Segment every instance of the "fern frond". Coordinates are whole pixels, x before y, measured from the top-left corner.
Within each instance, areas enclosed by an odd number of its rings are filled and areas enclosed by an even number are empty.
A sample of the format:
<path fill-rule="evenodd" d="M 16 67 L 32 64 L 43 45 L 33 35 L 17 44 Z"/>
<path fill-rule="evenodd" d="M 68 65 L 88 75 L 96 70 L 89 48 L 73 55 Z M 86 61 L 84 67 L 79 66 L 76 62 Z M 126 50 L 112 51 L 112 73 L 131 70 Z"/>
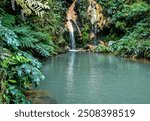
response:
<path fill-rule="evenodd" d="M 35 38 L 37 38 L 41 41 L 48 41 L 52 40 L 50 36 L 51 35 L 45 34 L 47 33 L 37 32 L 32 32 L 31 35 Z"/>
<path fill-rule="evenodd" d="M 34 50 L 41 56 L 46 57 L 50 56 L 50 52 L 48 51 L 46 47 L 40 44 L 39 44 L 35 45 L 35 46 Z"/>
<path fill-rule="evenodd" d="M 0 13 L 0 17 L 2 17 L 1 21 L 3 26 L 10 27 L 8 28 L 12 27 L 13 24 L 14 26 L 15 22 L 15 16 L 10 14 L 4 13 Z"/>
<path fill-rule="evenodd" d="M 22 8 L 22 12 L 27 15 L 30 15 L 32 12 L 25 3 L 25 0 L 15 0 L 17 5 L 20 5 Z"/>
<path fill-rule="evenodd" d="M 28 37 L 20 37 L 19 39 L 21 46 L 21 47 L 30 48 L 34 48 L 34 45 L 32 40 Z M 33 38 L 32 37 L 32 39 L 33 39 Z"/>
<path fill-rule="evenodd" d="M 39 43 L 39 44 L 41 47 L 49 52 L 49 54 L 56 54 L 55 50 L 54 45 L 50 45 L 45 43 Z"/>
<path fill-rule="evenodd" d="M 51 8 L 49 6 L 40 2 L 33 0 L 12 0 L 12 8 L 15 10 L 13 7 L 14 7 L 14 1 L 16 1 L 17 5 L 21 6 L 22 8 L 22 14 L 29 15 L 31 15 L 33 11 L 36 15 L 37 15 L 41 17 L 42 17 L 45 12 L 45 10 L 49 10 Z"/>
<path fill-rule="evenodd" d="M 20 26 L 22 27 L 18 26 L 20 27 L 14 27 L 13 30 L 17 35 L 27 35 L 31 32 L 30 31 L 28 26 Z"/>

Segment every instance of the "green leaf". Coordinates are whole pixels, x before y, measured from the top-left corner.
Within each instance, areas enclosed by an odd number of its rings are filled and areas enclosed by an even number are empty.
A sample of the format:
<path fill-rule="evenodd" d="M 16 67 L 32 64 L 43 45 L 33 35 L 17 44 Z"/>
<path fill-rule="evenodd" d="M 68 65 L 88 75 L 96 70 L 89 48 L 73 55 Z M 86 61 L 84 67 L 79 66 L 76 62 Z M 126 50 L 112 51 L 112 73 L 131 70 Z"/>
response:
<path fill-rule="evenodd" d="M 8 80 L 8 82 L 15 83 L 17 83 L 16 80 Z"/>

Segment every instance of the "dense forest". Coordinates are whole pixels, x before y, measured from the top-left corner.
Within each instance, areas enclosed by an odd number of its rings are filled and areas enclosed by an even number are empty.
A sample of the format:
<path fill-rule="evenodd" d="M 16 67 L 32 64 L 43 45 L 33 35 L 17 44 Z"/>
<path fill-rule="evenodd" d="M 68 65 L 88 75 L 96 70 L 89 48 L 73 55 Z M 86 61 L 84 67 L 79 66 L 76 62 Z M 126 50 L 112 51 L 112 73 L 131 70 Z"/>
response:
<path fill-rule="evenodd" d="M 0 103 L 24 103 L 32 103 L 27 100 L 25 95 L 26 91 L 30 90 L 33 86 L 37 87 L 40 83 L 45 78 L 39 69 L 43 66 L 40 61 L 43 58 L 48 58 L 57 54 L 64 53 L 68 51 L 70 41 L 69 37 L 69 33 L 65 25 L 67 20 L 66 17 L 67 10 L 74 1 L 75 0 L 6 0 L 0 0 Z M 124 57 L 128 57 L 136 59 L 142 58 L 150 60 L 150 0 L 95 0 L 97 4 L 101 6 L 102 11 L 101 11 L 106 21 L 104 26 L 98 30 L 96 34 L 98 42 L 99 43 L 93 44 L 93 39 L 90 39 L 91 25 L 90 18 L 87 13 L 88 6 L 90 0 L 77 0 L 74 9 L 77 15 L 77 23 L 80 29 L 82 34 L 79 34 L 76 29 L 75 32 L 76 48 L 81 49 L 81 48 L 90 51 L 98 53 L 110 53 Z M 109 45 L 110 41 L 114 44 Z"/>

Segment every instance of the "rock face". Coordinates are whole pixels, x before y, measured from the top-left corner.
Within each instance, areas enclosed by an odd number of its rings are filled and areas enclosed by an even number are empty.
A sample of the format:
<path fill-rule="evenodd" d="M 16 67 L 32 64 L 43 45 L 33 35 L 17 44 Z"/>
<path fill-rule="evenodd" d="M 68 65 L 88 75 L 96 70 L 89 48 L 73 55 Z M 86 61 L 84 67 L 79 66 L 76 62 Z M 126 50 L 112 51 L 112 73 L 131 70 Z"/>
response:
<path fill-rule="evenodd" d="M 52 95 L 45 91 L 39 90 L 34 90 L 30 91 L 27 91 L 25 95 L 26 95 L 27 98 L 31 103 L 36 104 L 57 104 L 57 102 Z"/>
<path fill-rule="evenodd" d="M 74 1 L 69 8 L 66 15 L 66 20 L 67 20 L 65 25 L 65 29 L 66 27 L 69 32 L 70 40 L 70 47 L 73 51 L 76 47 L 76 44 L 74 36 L 74 31 L 75 29 L 74 28 L 75 26 L 78 31 L 81 38 L 81 35 L 82 37 L 81 31 L 78 25 L 77 24 L 77 14 L 75 10 L 74 11 L 77 0 L 74 0 Z"/>
<path fill-rule="evenodd" d="M 91 24 L 91 25 L 90 40 L 94 41 L 95 46 L 96 45 L 98 44 L 97 37 L 97 33 L 101 30 L 102 30 L 106 23 L 106 18 L 104 17 L 101 5 L 94 0 L 89 0 L 89 5 L 87 11 L 87 15 L 90 20 Z"/>
<path fill-rule="evenodd" d="M 90 20 L 92 25 L 96 24 L 98 27 L 98 28 L 103 29 L 104 26 L 106 22 L 106 18 L 104 17 L 101 5 L 99 4 L 94 0 L 89 0 L 89 4 L 87 12 L 88 12 L 88 16 Z"/>
<path fill-rule="evenodd" d="M 90 52 L 94 52 L 96 47 L 98 47 L 90 44 L 88 44 L 83 48 L 87 50 L 86 51 Z"/>
<path fill-rule="evenodd" d="M 67 19 L 65 27 L 67 28 L 69 32 L 74 32 L 74 29 L 73 24 L 74 24 L 78 31 L 80 36 L 82 36 L 81 31 L 79 27 L 79 25 L 78 27 L 76 20 L 77 22 L 77 14 L 74 9 L 76 4 L 77 0 L 74 0 L 74 1 L 70 7 L 69 8 L 67 12 L 66 19 Z"/>

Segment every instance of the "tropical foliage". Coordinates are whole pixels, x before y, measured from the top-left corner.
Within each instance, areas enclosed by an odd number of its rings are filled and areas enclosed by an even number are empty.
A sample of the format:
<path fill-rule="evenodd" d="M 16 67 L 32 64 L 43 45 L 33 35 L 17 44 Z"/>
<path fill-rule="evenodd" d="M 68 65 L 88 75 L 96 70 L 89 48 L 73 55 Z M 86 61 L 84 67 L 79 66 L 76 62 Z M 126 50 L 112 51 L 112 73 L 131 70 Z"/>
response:
<path fill-rule="evenodd" d="M 132 0 L 128 1 L 124 0 L 117 0 L 117 3 L 115 0 L 111 0 L 107 3 L 106 1 L 101 0 L 99 1 L 105 9 L 105 13 L 107 16 L 109 20 L 107 21 L 108 23 L 108 25 L 105 31 L 109 31 L 109 32 L 105 37 L 105 41 L 116 41 L 115 44 L 113 44 L 112 48 L 115 53 L 124 57 L 144 58 L 150 59 L 149 58 L 150 52 L 149 48 L 150 42 L 150 24 L 149 26 L 150 20 L 150 9 L 149 2 L 145 0 Z"/>
<path fill-rule="evenodd" d="M 0 103 L 29 103 L 25 96 L 25 92 L 35 86 L 39 85 L 40 81 L 44 79 L 44 75 L 41 73 L 40 69 L 42 65 L 39 60 L 42 58 L 46 58 L 55 54 L 65 52 L 66 45 L 69 45 L 69 39 L 67 31 L 65 30 L 66 16 L 66 12 L 74 0 L 56 0 L 58 1 L 50 0 L 0 0 Z M 99 43 L 99 41 L 105 43 L 103 44 L 98 43 L 97 47 L 95 48 L 94 52 L 107 53 L 114 53 L 123 57 L 144 58 L 150 59 L 150 4 L 149 0 L 95 0 L 102 8 L 102 13 L 106 18 L 106 23 L 103 29 L 98 30 L 96 35 Z M 88 2 L 90 0 L 81 0 L 77 1 L 74 9 L 77 15 L 76 22 L 81 31 L 82 37 L 75 31 L 76 44 L 78 48 L 84 47 L 88 44 L 92 44 L 90 37 L 91 27 L 92 29 L 91 23 L 89 19 L 87 10 L 89 5 Z M 115 41 L 111 46 L 108 46 L 109 41 Z"/>
<path fill-rule="evenodd" d="M 107 47 L 106 45 L 100 44 L 95 48 L 94 52 L 95 51 L 97 53 L 108 53 L 112 52 L 111 48 Z"/>
<path fill-rule="evenodd" d="M 33 82 L 36 86 L 39 84 L 40 80 L 42 80 L 45 78 L 44 77 L 40 71 L 39 68 L 41 67 L 41 63 L 35 58 L 31 55 L 29 51 L 26 52 L 26 51 L 21 48 L 23 47 L 21 44 L 17 35 L 11 30 L 1 25 L 0 26 L 0 42 L 1 46 L 0 50 L 0 74 L 1 88 L 2 99 L 3 103 L 26 103 L 25 97 L 23 93 L 26 89 L 30 89 L 30 88 Z"/>
<path fill-rule="evenodd" d="M 40 69 L 42 65 L 39 61 L 39 58 L 48 57 L 54 54 L 57 54 L 57 51 L 61 45 L 60 41 L 63 40 L 61 29 L 61 16 L 58 10 L 60 10 L 58 4 L 54 2 L 50 1 L 46 4 L 43 4 L 37 1 L 33 0 L 12 0 L 10 1 L 4 1 L 0 2 L 0 60 L 0 103 L 29 103 L 25 96 L 25 92 L 30 89 L 34 86 L 38 86 L 41 80 L 44 80 L 45 76 L 41 73 Z M 21 14 L 18 14 L 18 10 L 22 11 L 26 16 L 22 16 Z M 45 11 L 51 9 L 49 8 L 54 8 L 49 13 Z M 6 7 L 10 6 L 11 8 L 9 11 Z M 26 17 L 25 21 L 23 21 L 22 17 Z M 53 14 L 56 10 L 58 13 Z M 28 17 L 33 12 L 32 16 Z M 41 17 L 34 16 L 36 15 Z M 60 42 L 59 44 L 56 43 Z"/>

